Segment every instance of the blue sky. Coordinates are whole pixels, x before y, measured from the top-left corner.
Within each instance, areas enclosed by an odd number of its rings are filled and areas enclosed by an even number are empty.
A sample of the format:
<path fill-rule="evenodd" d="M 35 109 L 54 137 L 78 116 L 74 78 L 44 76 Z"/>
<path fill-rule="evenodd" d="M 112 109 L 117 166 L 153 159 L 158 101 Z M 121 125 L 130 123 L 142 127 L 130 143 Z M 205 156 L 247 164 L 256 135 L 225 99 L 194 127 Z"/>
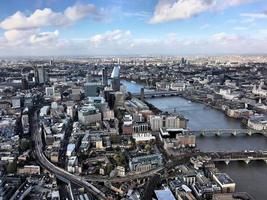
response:
<path fill-rule="evenodd" d="M 266 0 L 142 0 L 55 0 L 0 0 L 0 55 L 135 55 L 140 54 L 155 55 L 228 54 L 267 54 L 267 5 Z"/>

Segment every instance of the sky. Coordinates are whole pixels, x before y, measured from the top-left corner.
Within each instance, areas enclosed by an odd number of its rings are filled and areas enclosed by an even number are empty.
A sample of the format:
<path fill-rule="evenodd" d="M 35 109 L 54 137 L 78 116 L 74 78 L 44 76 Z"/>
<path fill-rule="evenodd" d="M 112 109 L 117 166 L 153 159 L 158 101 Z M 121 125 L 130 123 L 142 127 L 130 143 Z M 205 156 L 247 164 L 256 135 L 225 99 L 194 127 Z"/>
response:
<path fill-rule="evenodd" d="M 267 54 L 267 0 L 7 0 L 0 0 L 0 56 L 50 56 L 73 55 L 86 55 L 91 56 L 104 55 L 192 55 Z"/>

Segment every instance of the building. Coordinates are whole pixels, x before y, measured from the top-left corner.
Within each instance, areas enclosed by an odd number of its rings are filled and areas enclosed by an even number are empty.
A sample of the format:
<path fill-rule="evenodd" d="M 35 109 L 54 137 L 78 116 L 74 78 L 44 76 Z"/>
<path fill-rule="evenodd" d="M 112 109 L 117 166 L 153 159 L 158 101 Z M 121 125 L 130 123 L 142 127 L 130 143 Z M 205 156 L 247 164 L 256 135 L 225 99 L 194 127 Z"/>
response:
<path fill-rule="evenodd" d="M 133 123 L 132 116 L 128 114 L 123 117 L 123 121 L 122 130 L 123 134 L 130 135 L 132 135 L 133 131 Z"/>
<path fill-rule="evenodd" d="M 28 134 L 29 132 L 29 118 L 28 114 L 23 114 L 21 118 L 21 121 L 23 130 L 23 134 Z"/>
<path fill-rule="evenodd" d="M 99 88 L 101 85 L 101 83 L 99 82 L 88 82 L 84 84 L 84 92 L 86 97 L 94 96 L 98 96 L 99 92 Z"/>
<path fill-rule="evenodd" d="M 256 85 L 253 86 L 252 93 L 256 95 L 258 95 L 262 97 L 267 97 L 267 88 L 265 87 L 264 86 L 264 82 L 261 82 L 258 88 Z"/>
<path fill-rule="evenodd" d="M 255 116 L 251 116 L 248 121 L 247 124 L 248 127 L 253 129 L 256 130 L 267 130 L 267 116 L 265 115 L 253 115 Z"/>
<path fill-rule="evenodd" d="M 221 188 L 222 192 L 229 193 L 235 192 L 235 185 L 236 185 L 233 181 L 227 174 L 223 173 L 217 173 L 212 175 L 213 179 Z"/>
<path fill-rule="evenodd" d="M 26 165 L 22 168 L 18 168 L 18 173 L 25 174 L 40 174 L 40 166 L 32 165 Z"/>
<path fill-rule="evenodd" d="M 87 135 L 86 133 L 82 139 L 80 147 L 79 147 L 81 152 L 84 153 L 85 153 L 89 150 L 90 146 L 90 135 L 88 132 Z"/>
<path fill-rule="evenodd" d="M 162 129 L 163 125 L 163 120 L 162 116 L 150 116 L 149 123 L 150 123 L 150 127 L 152 131 L 159 131 L 161 127 Z"/>
<path fill-rule="evenodd" d="M 149 121 L 151 130 L 154 131 L 160 131 L 161 128 L 175 128 L 173 129 L 181 128 L 186 129 L 188 120 L 183 117 L 178 116 L 174 116 L 156 115 L 151 115 Z"/>
<path fill-rule="evenodd" d="M 83 125 L 87 125 L 94 124 L 101 121 L 101 114 L 98 109 L 97 110 L 94 106 L 90 105 L 89 106 L 85 106 L 81 108 L 78 112 L 78 118 L 79 122 L 83 124 Z"/>
<path fill-rule="evenodd" d="M 194 148 L 196 145 L 196 136 L 188 131 L 189 130 L 179 129 L 170 129 L 162 128 L 161 127 L 159 136 L 161 141 L 163 141 L 164 147 L 164 148 L 169 155 L 174 155 L 179 154 L 179 149 L 188 147 L 190 148 Z"/>
<path fill-rule="evenodd" d="M 78 164 L 78 160 L 77 156 L 72 156 L 68 158 L 67 169 L 68 172 L 73 173 L 77 172 Z"/>
<path fill-rule="evenodd" d="M 54 95 L 55 93 L 55 88 L 53 87 L 47 87 L 45 88 L 46 96 L 49 97 L 50 97 Z"/>
<path fill-rule="evenodd" d="M 108 84 L 108 77 L 107 68 L 105 67 L 103 68 L 102 69 L 102 84 L 103 86 L 107 86 Z"/>
<path fill-rule="evenodd" d="M 148 123 L 144 122 L 141 122 L 137 123 L 139 122 L 134 122 L 133 125 L 133 132 L 136 133 L 143 133 L 148 131 L 149 127 Z"/>
<path fill-rule="evenodd" d="M 130 171 L 143 172 L 148 171 L 154 168 L 159 167 L 163 165 L 163 159 L 161 155 L 162 154 L 151 154 L 149 155 L 145 155 L 141 156 L 131 157 L 129 160 L 129 165 Z"/>
<path fill-rule="evenodd" d="M 154 137 L 151 133 L 147 132 L 149 133 L 134 133 L 133 135 L 133 139 L 134 139 L 136 143 L 140 143 L 154 141 L 156 139 L 155 136 Z"/>
<path fill-rule="evenodd" d="M 12 97 L 11 101 L 12 105 L 12 108 L 15 108 L 16 109 L 21 107 L 21 97 L 17 96 L 13 97 Z"/>
<path fill-rule="evenodd" d="M 43 66 L 39 66 L 41 67 L 37 67 L 38 82 L 40 84 L 44 84 L 46 81 L 47 80 L 46 76 L 46 72 Z"/>
<path fill-rule="evenodd" d="M 173 194 L 169 188 L 166 188 L 162 190 L 155 190 L 155 194 L 157 199 L 160 200 L 176 200 L 175 196 Z"/>
<path fill-rule="evenodd" d="M 111 79 L 112 87 L 113 91 L 120 91 L 120 66 L 115 66 L 113 69 L 111 76 L 111 78 L 112 80 Z"/>
<path fill-rule="evenodd" d="M 67 147 L 66 156 L 70 157 L 74 154 L 76 145 L 72 143 L 68 144 Z"/>

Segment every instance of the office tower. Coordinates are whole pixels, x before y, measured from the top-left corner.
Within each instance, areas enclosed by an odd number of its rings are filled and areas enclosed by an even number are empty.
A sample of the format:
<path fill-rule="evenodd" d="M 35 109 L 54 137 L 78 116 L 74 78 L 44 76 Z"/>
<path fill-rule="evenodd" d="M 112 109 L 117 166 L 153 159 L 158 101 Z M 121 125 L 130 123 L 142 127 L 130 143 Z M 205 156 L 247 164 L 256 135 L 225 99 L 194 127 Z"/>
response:
<path fill-rule="evenodd" d="M 99 88 L 101 85 L 101 83 L 97 82 L 88 82 L 84 84 L 84 89 L 85 95 L 86 97 L 93 96 L 98 96 L 99 92 Z"/>
<path fill-rule="evenodd" d="M 28 80 L 27 79 L 27 75 L 22 75 L 22 81 L 21 79 L 22 84 L 22 88 L 23 90 L 27 90 L 29 87 Z"/>
<path fill-rule="evenodd" d="M 144 102 L 144 88 L 141 88 L 140 95 L 140 100 Z"/>
<path fill-rule="evenodd" d="M 111 76 L 112 80 L 112 87 L 113 91 L 119 91 L 120 89 L 120 68 L 119 66 L 115 66 L 113 69 Z"/>
<path fill-rule="evenodd" d="M 46 79 L 45 77 L 46 73 L 45 75 L 45 70 L 43 66 L 39 67 L 37 69 L 38 80 L 38 83 L 41 84 L 45 83 Z"/>
<path fill-rule="evenodd" d="M 102 84 L 103 86 L 107 86 L 108 82 L 108 78 L 107 75 L 108 77 L 107 72 L 107 68 L 105 67 L 103 68 L 102 69 Z"/>

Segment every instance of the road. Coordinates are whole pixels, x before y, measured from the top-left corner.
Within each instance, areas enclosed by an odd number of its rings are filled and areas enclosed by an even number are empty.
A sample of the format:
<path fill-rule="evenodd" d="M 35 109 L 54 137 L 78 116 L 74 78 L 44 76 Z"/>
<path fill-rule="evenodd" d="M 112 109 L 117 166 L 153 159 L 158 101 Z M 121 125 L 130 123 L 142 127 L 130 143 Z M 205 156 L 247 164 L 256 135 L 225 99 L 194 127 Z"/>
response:
<path fill-rule="evenodd" d="M 42 134 L 39 130 L 37 112 L 35 112 L 34 116 L 31 122 L 32 124 L 32 128 L 33 138 L 35 145 L 35 153 L 36 157 L 43 167 L 53 174 L 55 174 L 58 178 L 62 180 L 66 180 L 72 183 L 85 188 L 85 190 L 94 195 L 97 199 L 102 200 L 106 199 L 106 197 L 104 193 L 99 190 L 94 186 L 86 181 L 84 178 L 70 173 L 61 168 L 56 166 L 47 159 L 43 152 Z"/>
<path fill-rule="evenodd" d="M 163 165 L 162 167 L 159 167 L 146 172 L 140 173 L 139 174 L 127 175 L 124 177 L 112 177 L 110 178 L 106 177 L 94 176 L 92 175 L 84 176 L 85 180 L 89 180 L 93 182 L 125 182 L 129 181 L 143 178 L 152 176 L 156 174 L 164 169 Z"/>

